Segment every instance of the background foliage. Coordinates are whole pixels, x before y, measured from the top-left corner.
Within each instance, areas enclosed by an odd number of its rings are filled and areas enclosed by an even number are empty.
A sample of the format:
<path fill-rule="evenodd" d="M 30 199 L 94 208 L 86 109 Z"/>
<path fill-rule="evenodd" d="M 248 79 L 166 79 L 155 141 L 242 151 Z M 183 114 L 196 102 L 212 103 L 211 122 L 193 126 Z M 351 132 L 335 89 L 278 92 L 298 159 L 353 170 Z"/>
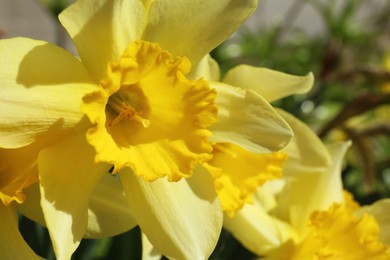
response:
<path fill-rule="evenodd" d="M 222 74 L 239 63 L 265 67 L 297 75 L 304 75 L 312 70 L 316 79 L 315 86 L 310 93 L 286 98 L 274 104 L 292 113 L 310 125 L 325 142 L 350 139 L 354 142 L 348 154 L 343 176 L 345 186 L 362 205 L 390 195 L 390 32 L 390 2 L 362 22 L 358 15 L 362 8 L 363 0 L 346 0 L 342 6 L 336 5 L 336 1 L 304 0 L 297 0 L 287 13 L 283 22 L 275 24 L 270 28 L 256 31 L 243 28 L 238 36 L 233 37 L 212 52 L 213 57 L 220 63 Z M 141 247 L 140 230 L 136 228 L 128 232 L 113 238 L 97 240 L 83 240 L 72 259 L 141 259 Z M 26 240 L 38 254 L 48 259 L 55 259 L 46 229 L 20 216 L 20 228 Z M 254 256 L 245 249 L 228 232 L 224 231 L 211 259 L 249 259 Z M 298 28 L 289 27 L 307 4 L 312 6 L 326 26 L 326 34 L 313 36 Z M 44 0 L 40 1 L 56 16 L 68 4 L 67 0 Z"/>

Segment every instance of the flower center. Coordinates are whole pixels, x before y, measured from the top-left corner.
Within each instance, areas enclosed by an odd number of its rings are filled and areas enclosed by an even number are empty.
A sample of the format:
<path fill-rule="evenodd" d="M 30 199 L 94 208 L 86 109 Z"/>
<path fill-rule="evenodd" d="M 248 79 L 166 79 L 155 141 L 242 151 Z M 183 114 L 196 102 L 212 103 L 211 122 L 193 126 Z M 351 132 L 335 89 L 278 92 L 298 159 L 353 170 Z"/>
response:
<path fill-rule="evenodd" d="M 189 60 L 184 57 L 173 57 L 167 50 L 163 50 L 158 44 L 144 41 L 136 41 L 128 45 L 121 56 L 117 60 L 108 63 L 106 77 L 100 81 L 98 89 L 84 97 L 81 109 L 88 117 L 93 125 L 87 133 L 87 140 L 96 150 L 95 162 L 106 162 L 113 165 L 112 173 L 116 173 L 125 167 L 129 167 L 146 181 L 151 181 L 167 175 L 169 180 L 178 180 L 184 176 L 190 176 L 195 165 L 203 162 L 211 157 L 211 146 L 208 142 L 209 132 L 206 128 L 216 121 L 216 107 L 214 103 L 216 93 L 210 89 L 206 81 L 187 79 L 185 75 L 189 73 L 191 65 Z"/>
<path fill-rule="evenodd" d="M 126 101 L 126 99 L 121 96 L 120 93 L 111 96 L 108 101 L 108 107 L 116 113 L 117 113 L 117 116 L 109 123 L 109 127 L 117 124 L 125 120 L 134 120 L 142 124 L 144 128 L 148 128 L 150 124 L 149 120 L 142 117 L 142 112 L 143 112 L 142 108 L 138 111 Z"/>

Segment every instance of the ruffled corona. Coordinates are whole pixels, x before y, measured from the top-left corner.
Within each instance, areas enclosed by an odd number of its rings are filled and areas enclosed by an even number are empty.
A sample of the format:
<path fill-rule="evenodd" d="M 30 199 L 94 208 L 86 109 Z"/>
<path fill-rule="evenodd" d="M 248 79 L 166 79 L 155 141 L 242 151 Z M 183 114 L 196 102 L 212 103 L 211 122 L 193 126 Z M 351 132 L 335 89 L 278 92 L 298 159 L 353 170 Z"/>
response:
<path fill-rule="evenodd" d="M 171 181 L 176 181 L 183 177 L 189 177 L 195 164 L 203 162 L 211 157 L 211 146 L 208 142 L 209 132 L 206 128 L 215 122 L 217 109 L 214 103 L 216 95 L 204 80 L 190 81 L 185 76 L 190 70 L 190 62 L 185 58 L 174 58 L 166 51 L 161 49 L 158 44 L 142 41 L 138 41 L 128 46 L 118 62 L 109 63 L 106 79 L 101 80 L 99 90 L 84 97 L 81 109 L 95 126 L 88 131 L 87 140 L 95 149 L 97 154 L 95 158 L 97 162 L 103 161 L 114 165 L 114 173 L 127 166 L 132 168 L 137 175 L 142 176 L 144 180 L 149 181 L 165 176 Z"/>
<path fill-rule="evenodd" d="M 354 216 L 353 212 L 359 207 L 357 203 L 352 200 L 350 195 L 346 195 L 346 203 L 342 204 L 335 203 L 326 211 L 316 211 L 312 213 L 310 221 L 311 232 L 295 251 L 293 259 L 372 259 L 381 260 L 390 259 L 390 255 L 387 251 L 388 247 L 379 240 L 380 229 L 374 217 L 368 214 L 363 215 L 360 219 Z"/>
<path fill-rule="evenodd" d="M 283 153 L 261 154 L 255 154 L 247 151 L 236 145 L 227 143 L 218 143 L 213 146 L 213 158 L 203 165 L 213 177 L 216 190 L 224 211 L 231 217 L 247 203 L 252 203 L 252 199 L 251 195 L 256 191 L 259 186 L 263 185 L 266 181 L 282 177 L 282 168 L 284 163 L 288 156 Z"/>

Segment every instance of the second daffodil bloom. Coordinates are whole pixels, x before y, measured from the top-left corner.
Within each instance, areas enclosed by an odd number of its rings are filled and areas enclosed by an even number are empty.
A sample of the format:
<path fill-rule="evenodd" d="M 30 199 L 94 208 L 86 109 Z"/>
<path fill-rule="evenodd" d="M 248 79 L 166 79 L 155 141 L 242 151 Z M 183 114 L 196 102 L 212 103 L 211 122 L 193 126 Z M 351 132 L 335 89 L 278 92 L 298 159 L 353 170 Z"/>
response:
<path fill-rule="evenodd" d="M 215 103 L 216 93 L 203 78 L 208 64 L 207 53 L 230 35 L 256 8 L 257 0 L 180 1 L 164 0 L 147 1 L 135 0 L 79 0 L 66 9 L 59 17 L 75 43 L 80 59 L 50 43 L 23 38 L 8 39 L 0 42 L 0 107 L 3 113 L 0 118 L 0 145 L 6 152 L 13 151 L 19 152 L 30 145 L 43 144 L 32 160 L 37 166 L 39 174 L 40 205 L 58 259 L 69 259 L 83 236 L 87 234 L 91 218 L 88 214 L 93 210 L 98 229 L 113 228 L 112 219 L 98 217 L 102 212 L 99 207 L 91 207 L 98 199 L 103 205 L 112 200 L 123 201 L 122 188 L 126 196 L 128 210 L 119 211 L 132 223 L 124 225 L 124 229 L 138 224 L 151 242 L 167 257 L 179 259 L 207 259 L 217 242 L 222 223 L 221 205 L 215 197 L 212 179 L 208 175 L 197 174 L 187 180 L 195 166 L 212 158 L 212 147 L 208 140 L 212 131 L 216 142 L 243 143 L 243 148 L 273 150 L 282 148 L 291 139 L 291 130 L 263 98 L 245 91 L 233 91 L 229 88 L 216 88 L 221 99 L 217 102 L 221 111 L 217 117 L 221 119 L 214 129 L 208 128 L 216 121 L 217 111 Z M 263 135 L 272 134 L 273 138 L 251 138 L 259 124 L 266 130 Z M 253 107 L 247 104 L 246 115 L 239 115 L 248 96 Z M 109 174 L 119 174 L 120 183 Z M 115 193 L 105 187 L 116 187 Z M 39 177 L 35 175 L 30 177 L 36 182 Z M 101 182 L 112 183 L 104 187 Z M 230 105 L 229 100 L 238 102 Z M 255 120 L 262 116 L 260 123 Z M 111 233 L 124 231 L 117 229 Z M 129 211 L 134 218 L 130 220 Z M 264 145 L 257 145 L 265 140 Z M 97 193 L 101 196 L 90 196 Z"/>
<path fill-rule="evenodd" d="M 224 225 L 246 248 L 265 259 L 390 259 L 390 255 L 387 252 L 389 243 L 388 232 L 389 219 L 383 217 L 383 213 L 390 211 L 389 200 L 384 200 L 368 208 L 359 208 L 358 204 L 354 202 L 349 194 L 343 191 L 341 177 L 341 169 L 344 156 L 350 144 L 349 142 L 332 144 L 326 148 L 314 133 L 303 123 L 285 112 L 280 112 L 292 128 L 295 134 L 293 139 L 283 150 L 290 156 L 283 169 L 284 179 L 267 182 L 263 187 L 259 188 L 256 194 L 253 205 L 247 205 L 232 218 L 225 218 Z"/>

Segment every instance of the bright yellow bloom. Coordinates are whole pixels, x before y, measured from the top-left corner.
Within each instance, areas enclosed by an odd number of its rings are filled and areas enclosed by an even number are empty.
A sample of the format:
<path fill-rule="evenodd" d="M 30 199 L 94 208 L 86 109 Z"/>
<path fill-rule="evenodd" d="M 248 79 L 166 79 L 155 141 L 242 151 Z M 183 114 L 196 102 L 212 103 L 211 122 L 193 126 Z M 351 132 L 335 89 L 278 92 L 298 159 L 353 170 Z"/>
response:
<path fill-rule="evenodd" d="M 199 173 L 187 180 L 181 178 L 191 176 L 193 168 L 211 158 L 212 145 L 207 141 L 213 131 L 213 142 L 237 144 L 250 151 L 272 152 L 286 145 L 291 137 L 291 131 L 286 123 L 261 96 L 246 90 L 232 88 L 223 84 L 209 85 L 202 77 L 208 79 L 213 69 L 206 54 L 230 35 L 255 10 L 257 0 L 188 1 L 92 0 L 78 0 L 60 15 L 60 20 L 71 36 L 78 51 L 79 59 L 52 44 L 21 38 L 0 41 L 0 110 L 5 111 L 0 118 L 0 148 L 21 150 L 40 141 L 45 144 L 36 156 L 39 178 L 40 204 L 58 259 L 69 259 L 84 235 L 101 236 L 121 232 L 138 224 L 151 242 L 166 256 L 174 258 L 207 258 L 215 246 L 222 223 L 221 209 L 213 187 L 213 181 L 209 175 Z M 112 200 L 119 200 L 119 211 L 130 223 L 124 224 L 121 219 L 118 229 L 108 222 L 116 222 L 98 207 L 95 199 L 108 209 Z M 40 206 L 24 204 L 21 210 L 42 221 L 42 215 L 30 212 L 28 208 Z M 32 177 L 26 175 L 12 191 L 22 190 Z M 109 172 L 120 174 L 120 182 L 111 182 Z M 94 195 L 107 186 L 116 191 Z M 217 90 L 218 94 L 217 104 L 221 108 L 217 115 L 214 99 Z M 209 129 L 217 117 L 219 122 Z M 91 225 L 96 227 L 95 233 L 90 229 Z M 258 138 L 259 129 L 263 136 Z"/>
<path fill-rule="evenodd" d="M 308 165 L 299 165 L 300 158 L 293 156 L 297 151 L 303 155 L 308 142 L 300 144 L 299 139 L 306 139 L 301 134 L 312 135 L 313 141 L 316 135 L 307 131 L 299 131 L 299 122 L 294 123 L 284 115 L 285 119 L 289 122 L 295 132 L 294 140 L 283 150 L 290 156 L 283 170 L 286 179 L 278 181 L 271 181 L 259 189 L 255 200 L 254 205 L 247 205 L 232 218 L 225 218 L 224 225 L 230 231 L 251 251 L 268 259 L 341 259 L 357 259 L 356 256 L 363 256 L 363 259 L 389 259 L 389 255 L 385 253 L 388 247 L 383 244 L 386 240 L 380 240 L 380 232 L 387 232 L 384 228 L 389 222 L 379 227 L 373 215 L 366 214 L 362 217 L 358 217 L 359 213 L 358 206 L 343 195 L 341 176 L 341 170 L 342 160 L 349 144 L 335 144 L 328 147 L 332 160 L 330 164 Z"/>
<path fill-rule="evenodd" d="M 390 253 L 386 253 L 388 247 L 379 240 L 380 228 L 374 217 L 366 213 L 361 217 L 354 216 L 354 212 L 359 209 L 359 205 L 353 201 L 350 194 L 346 193 L 344 204 L 335 203 L 329 207 L 326 211 L 314 211 L 310 218 L 309 226 L 310 230 L 308 235 L 298 245 L 293 251 L 291 256 L 287 259 L 352 259 L 390 259 Z"/>

